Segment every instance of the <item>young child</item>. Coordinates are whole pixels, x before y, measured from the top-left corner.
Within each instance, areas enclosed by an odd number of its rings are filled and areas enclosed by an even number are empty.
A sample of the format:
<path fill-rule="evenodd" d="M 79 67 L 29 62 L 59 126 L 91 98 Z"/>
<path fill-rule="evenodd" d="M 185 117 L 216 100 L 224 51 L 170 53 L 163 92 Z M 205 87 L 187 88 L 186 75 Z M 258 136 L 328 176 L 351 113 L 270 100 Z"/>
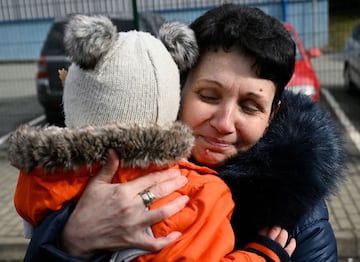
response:
<path fill-rule="evenodd" d="M 14 199 L 16 209 L 22 218 L 35 227 L 50 213 L 79 198 L 92 175 L 96 173 L 106 161 L 107 152 L 111 148 L 115 150 L 121 160 L 120 166 L 112 181 L 114 183 L 126 182 L 153 171 L 171 167 L 180 170 L 181 174 L 187 177 L 188 182 L 183 188 L 153 203 L 153 194 L 149 191 L 139 192 L 147 209 L 156 208 L 180 195 L 188 195 L 190 200 L 187 206 L 175 215 L 159 223 L 152 226 L 149 233 L 157 237 L 165 236 L 174 231 L 182 232 L 181 236 L 171 244 L 157 253 L 150 253 L 144 250 L 133 249 L 115 252 L 110 261 L 225 261 L 229 260 L 242 261 L 285 261 L 290 258 L 279 243 L 267 238 L 248 244 L 245 249 L 230 253 L 234 247 L 234 236 L 230 221 L 234 205 L 229 189 L 213 170 L 190 163 L 185 159 L 190 155 L 193 139 L 190 129 L 176 121 L 180 100 L 180 84 L 179 69 L 184 70 L 191 67 L 197 58 L 197 46 L 192 31 L 184 25 L 175 22 L 164 25 L 160 32 L 164 43 L 147 33 L 134 31 L 117 33 L 115 27 L 108 18 L 101 16 L 92 16 L 76 15 L 71 18 L 65 30 L 65 45 L 72 62 L 66 77 L 63 97 L 66 128 L 49 127 L 44 129 L 26 126 L 21 127 L 10 137 L 9 159 L 14 166 L 21 169 Z"/>

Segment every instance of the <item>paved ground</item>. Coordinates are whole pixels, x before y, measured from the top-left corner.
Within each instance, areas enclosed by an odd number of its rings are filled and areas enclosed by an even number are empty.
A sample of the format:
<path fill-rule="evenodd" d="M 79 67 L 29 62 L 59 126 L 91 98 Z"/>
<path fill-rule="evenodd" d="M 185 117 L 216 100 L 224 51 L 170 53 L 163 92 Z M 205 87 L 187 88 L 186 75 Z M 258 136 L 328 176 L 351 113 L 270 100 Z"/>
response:
<path fill-rule="evenodd" d="M 334 228 L 338 243 L 339 256 L 345 258 L 353 258 L 353 262 L 360 261 L 360 160 L 360 153 L 352 145 L 351 141 L 348 140 L 347 148 L 349 153 L 345 171 L 347 179 L 340 189 L 337 195 L 329 199 L 328 203 L 330 214 L 330 220 Z M 346 259 L 341 261 L 347 261 Z"/>
<path fill-rule="evenodd" d="M 27 241 L 22 236 L 22 223 L 13 206 L 13 197 L 17 175 L 16 169 L 9 165 L 5 155 L 4 148 L 0 148 L 0 173 L 1 171 L 0 180 L 0 261 L 21 261 L 25 252 Z"/>

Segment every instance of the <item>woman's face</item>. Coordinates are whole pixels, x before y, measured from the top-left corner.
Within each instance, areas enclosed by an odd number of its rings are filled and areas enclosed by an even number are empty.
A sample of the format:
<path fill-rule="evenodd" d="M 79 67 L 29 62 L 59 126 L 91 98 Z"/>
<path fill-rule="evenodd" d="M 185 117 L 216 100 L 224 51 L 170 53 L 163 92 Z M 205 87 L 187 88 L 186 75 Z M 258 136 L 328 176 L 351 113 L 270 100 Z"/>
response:
<path fill-rule="evenodd" d="M 255 144 L 261 138 L 269 124 L 271 117 L 271 107 L 275 92 L 275 83 L 257 77 L 252 66 L 254 61 L 235 52 L 225 52 L 220 50 L 216 52 L 208 52 L 203 55 L 195 67 L 191 70 L 183 89 L 181 106 L 180 119 L 192 128 L 196 140 L 192 154 L 197 162 L 210 167 L 218 167 L 228 158 L 240 152 L 245 152 Z"/>

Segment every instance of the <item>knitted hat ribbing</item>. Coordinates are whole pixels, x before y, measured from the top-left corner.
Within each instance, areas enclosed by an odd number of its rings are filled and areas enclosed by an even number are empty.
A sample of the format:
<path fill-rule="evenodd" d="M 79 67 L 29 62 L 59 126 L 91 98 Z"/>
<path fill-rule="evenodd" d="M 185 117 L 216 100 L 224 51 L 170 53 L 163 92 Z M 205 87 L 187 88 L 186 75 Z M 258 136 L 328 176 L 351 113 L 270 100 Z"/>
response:
<path fill-rule="evenodd" d="M 115 27 L 107 17 L 77 15 L 70 20 L 65 30 L 65 46 L 73 62 L 69 69 L 65 82 L 63 99 L 66 127 L 76 127 L 89 124 L 98 125 L 116 121 L 142 124 L 147 122 L 161 124 L 176 120 L 180 102 L 180 81 L 178 66 L 163 43 L 148 33 L 135 31 L 117 33 Z"/>

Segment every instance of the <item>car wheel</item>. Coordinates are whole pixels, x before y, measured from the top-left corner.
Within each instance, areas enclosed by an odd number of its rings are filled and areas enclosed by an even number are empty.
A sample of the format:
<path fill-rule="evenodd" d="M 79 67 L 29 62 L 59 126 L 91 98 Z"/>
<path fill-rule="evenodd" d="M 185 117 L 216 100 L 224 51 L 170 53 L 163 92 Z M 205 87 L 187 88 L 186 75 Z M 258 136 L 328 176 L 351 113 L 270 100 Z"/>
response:
<path fill-rule="evenodd" d="M 355 90 L 356 89 L 355 85 L 352 80 L 351 77 L 349 65 L 345 65 L 344 70 L 344 84 L 346 89 L 348 93 L 353 93 Z"/>

